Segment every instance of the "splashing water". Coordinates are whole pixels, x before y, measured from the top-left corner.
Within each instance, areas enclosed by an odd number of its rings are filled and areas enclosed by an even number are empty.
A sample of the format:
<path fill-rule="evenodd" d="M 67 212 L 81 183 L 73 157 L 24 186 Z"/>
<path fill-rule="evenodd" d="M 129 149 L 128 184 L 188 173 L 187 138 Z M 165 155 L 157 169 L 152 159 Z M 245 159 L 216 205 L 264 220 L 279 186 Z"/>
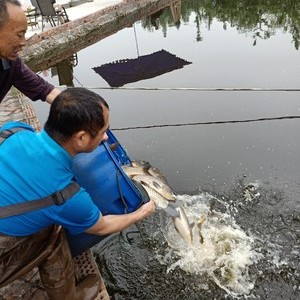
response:
<path fill-rule="evenodd" d="M 182 240 L 176 231 L 170 219 L 165 220 L 167 223 L 163 230 L 164 235 L 170 246 L 167 257 L 174 256 L 178 257 L 168 268 L 168 273 L 178 267 L 190 274 L 205 275 L 215 282 L 218 286 L 234 297 L 238 297 L 238 295 L 247 295 L 254 287 L 249 274 L 249 267 L 259 260 L 260 256 L 254 249 L 254 238 L 247 234 L 236 224 L 234 219 L 228 213 L 228 208 L 226 203 L 206 193 L 194 196 L 182 195 L 178 196 L 178 200 L 182 203 L 192 228 L 193 242 L 189 244 Z M 211 209 L 211 201 L 217 201 L 223 208 L 223 212 L 216 212 Z M 162 260 L 166 261 L 166 257 Z"/>
<path fill-rule="evenodd" d="M 116 238 L 107 243 L 106 247 L 100 246 L 98 253 L 104 278 L 110 293 L 114 299 L 131 300 L 135 299 L 156 300 L 172 299 L 176 300 L 225 299 L 285 299 L 298 300 L 300 295 L 299 254 L 300 219 L 298 207 L 298 192 L 291 193 L 279 185 L 274 186 L 260 181 L 249 183 L 242 177 L 229 189 L 216 198 L 210 194 L 201 193 L 195 196 L 179 196 L 190 223 L 194 222 L 197 226 L 193 228 L 194 241 L 190 245 L 183 241 L 175 229 L 172 221 L 163 211 L 159 211 L 139 224 L 139 232 L 131 230 L 123 236 L 131 239 L 124 245 L 125 239 Z M 298 182 L 296 187 L 300 187 Z"/>

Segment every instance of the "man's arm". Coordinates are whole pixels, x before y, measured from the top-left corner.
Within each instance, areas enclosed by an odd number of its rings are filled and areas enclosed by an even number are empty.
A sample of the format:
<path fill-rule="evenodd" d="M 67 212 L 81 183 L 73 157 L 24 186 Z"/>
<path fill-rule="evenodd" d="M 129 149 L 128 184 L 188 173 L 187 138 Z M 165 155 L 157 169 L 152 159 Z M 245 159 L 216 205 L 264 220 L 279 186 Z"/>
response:
<path fill-rule="evenodd" d="M 102 216 L 101 214 L 95 225 L 84 232 L 96 235 L 106 235 L 119 232 L 125 229 L 131 225 L 153 214 L 155 210 L 155 204 L 151 199 L 150 201 L 141 206 L 140 208 L 133 212 L 128 214 L 118 215 L 110 215 Z"/>
<path fill-rule="evenodd" d="M 60 94 L 61 91 L 59 89 L 55 88 L 46 96 L 46 100 L 49 104 L 53 104 L 52 103 L 58 94 Z"/>
<path fill-rule="evenodd" d="M 16 60 L 11 63 L 11 67 L 10 74 L 12 82 L 11 83 L 24 94 L 29 98 L 34 101 L 39 100 L 46 101 L 52 103 L 54 99 L 58 94 L 59 90 L 52 85 L 30 69 L 29 67 L 24 64 L 22 60 L 18 57 Z"/>

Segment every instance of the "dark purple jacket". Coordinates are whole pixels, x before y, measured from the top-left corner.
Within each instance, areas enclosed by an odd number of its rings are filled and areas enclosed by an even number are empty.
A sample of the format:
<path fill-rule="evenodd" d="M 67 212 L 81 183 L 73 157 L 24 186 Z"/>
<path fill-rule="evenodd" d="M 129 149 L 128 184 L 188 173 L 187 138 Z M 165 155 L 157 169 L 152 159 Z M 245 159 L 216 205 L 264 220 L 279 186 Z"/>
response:
<path fill-rule="evenodd" d="M 45 101 L 47 96 L 52 90 L 55 87 L 43 79 L 27 67 L 22 61 L 19 57 L 14 61 L 9 61 L 0 57 L 0 103 L 12 86 L 14 86 L 29 98 L 34 101 L 39 100 Z"/>

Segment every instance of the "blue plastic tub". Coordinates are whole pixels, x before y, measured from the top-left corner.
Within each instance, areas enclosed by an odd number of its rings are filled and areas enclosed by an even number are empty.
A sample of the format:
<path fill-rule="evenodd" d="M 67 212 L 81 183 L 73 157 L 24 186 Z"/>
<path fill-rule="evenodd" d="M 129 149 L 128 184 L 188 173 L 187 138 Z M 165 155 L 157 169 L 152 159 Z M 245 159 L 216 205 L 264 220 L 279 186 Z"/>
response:
<path fill-rule="evenodd" d="M 143 190 L 135 186 L 122 169 L 121 165 L 130 163 L 131 161 L 126 152 L 120 144 L 113 152 L 108 145 L 119 142 L 110 130 L 108 131 L 109 140 L 104 142 L 92 152 L 77 155 L 74 159 L 73 167 L 73 171 L 80 185 L 86 189 L 94 202 L 99 208 L 103 215 L 114 214 L 123 214 L 134 211 L 142 204 L 148 201 L 147 196 Z M 68 239 L 72 255 L 75 256 L 87 250 L 107 237 L 108 236 L 97 236 L 83 233 L 78 235 L 74 235 L 68 234 Z"/>

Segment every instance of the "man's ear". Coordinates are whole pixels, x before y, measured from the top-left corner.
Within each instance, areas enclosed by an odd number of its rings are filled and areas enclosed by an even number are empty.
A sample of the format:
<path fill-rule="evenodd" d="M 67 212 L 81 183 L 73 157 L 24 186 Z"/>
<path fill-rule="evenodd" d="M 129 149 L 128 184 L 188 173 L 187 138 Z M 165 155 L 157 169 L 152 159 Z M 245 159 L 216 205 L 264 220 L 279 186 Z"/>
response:
<path fill-rule="evenodd" d="M 85 148 L 88 143 L 89 143 L 90 137 L 90 136 L 86 131 L 82 130 L 74 134 L 74 141 L 76 145 L 79 149 Z"/>

